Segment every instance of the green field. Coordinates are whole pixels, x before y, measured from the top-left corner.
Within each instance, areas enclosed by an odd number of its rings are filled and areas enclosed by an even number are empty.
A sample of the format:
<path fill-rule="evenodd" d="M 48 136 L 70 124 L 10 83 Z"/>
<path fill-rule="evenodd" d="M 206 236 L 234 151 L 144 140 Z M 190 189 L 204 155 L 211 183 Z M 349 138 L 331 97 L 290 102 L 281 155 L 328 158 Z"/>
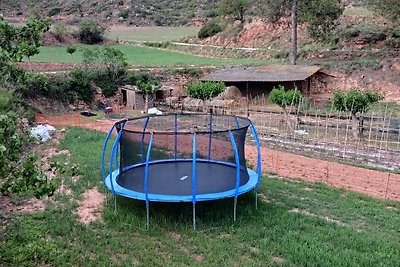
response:
<path fill-rule="evenodd" d="M 260 60 L 248 59 L 227 59 L 209 58 L 190 55 L 177 52 L 158 49 L 154 48 L 129 45 L 113 45 L 112 47 L 119 49 L 126 55 L 128 64 L 143 66 L 156 66 L 203 65 L 223 65 L 246 64 L 264 64 L 269 62 Z M 73 55 L 74 59 L 71 58 L 70 54 L 66 54 L 66 47 L 41 47 L 39 54 L 32 57 L 30 61 L 43 62 L 72 63 L 82 63 L 82 57 L 81 48 L 89 48 L 94 46 L 82 46 L 78 46 L 78 51 Z"/>
<path fill-rule="evenodd" d="M 115 213 L 111 194 L 105 190 L 102 184 L 100 166 L 101 148 L 106 134 L 75 128 L 69 128 L 59 148 L 69 150 L 72 157 L 58 156 L 53 160 L 62 166 L 65 183 L 74 193 L 70 196 L 58 193 L 44 212 L 17 216 L 6 229 L 0 227 L 0 265 L 7 266 L 216 266 L 397 266 L 400 261 L 400 203 L 382 201 L 358 194 L 317 184 L 263 177 L 259 193 L 259 208 L 255 210 L 253 193 L 238 197 L 238 222 L 232 222 L 232 199 L 197 204 L 197 232 L 192 229 L 192 204 L 166 203 L 150 203 L 151 220 L 150 229 L 146 230 L 146 210 L 143 202 L 118 197 L 118 207 Z M 107 194 L 108 200 L 102 214 L 103 220 L 86 226 L 79 224 L 76 209 L 84 191 L 94 187 Z M 75 182 L 71 179 L 72 173 L 70 169 L 73 164 L 79 164 L 80 178 Z"/>
<path fill-rule="evenodd" d="M 118 26 L 116 27 L 110 27 L 106 35 L 107 39 L 118 40 L 130 41 L 149 42 L 160 42 L 173 41 L 178 40 L 184 37 L 191 36 L 196 36 L 200 28 L 201 27 L 136 27 L 130 27 Z"/>

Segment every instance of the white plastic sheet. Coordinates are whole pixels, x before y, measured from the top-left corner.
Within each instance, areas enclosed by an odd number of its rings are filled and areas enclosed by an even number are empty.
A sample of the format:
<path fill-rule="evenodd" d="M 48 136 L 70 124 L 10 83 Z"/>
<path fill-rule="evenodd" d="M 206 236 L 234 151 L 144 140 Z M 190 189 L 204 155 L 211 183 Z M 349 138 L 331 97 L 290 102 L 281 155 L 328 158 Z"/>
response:
<path fill-rule="evenodd" d="M 31 135 L 38 139 L 39 139 L 44 142 L 48 141 L 55 132 L 56 130 L 53 126 L 46 124 L 44 125 L 39 125 L 35 127 L 33 127 L 30 131 Z"/>
<path fill-rule="evenodd" d="M 152 115 L 156 114 L 154 115 L 161 115 L 163 114 L 162 111 L 158 110 L 158 109 L 154 107 L 149 109 L 148 110 L 148 114 Z"/>

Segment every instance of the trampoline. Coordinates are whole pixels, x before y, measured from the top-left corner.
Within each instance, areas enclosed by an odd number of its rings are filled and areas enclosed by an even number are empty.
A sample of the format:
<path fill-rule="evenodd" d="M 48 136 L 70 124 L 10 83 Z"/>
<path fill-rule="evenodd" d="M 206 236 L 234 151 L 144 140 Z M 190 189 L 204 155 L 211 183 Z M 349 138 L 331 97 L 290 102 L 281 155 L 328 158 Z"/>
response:
<path fill-rule="evenodd" d="M 254 189 L 257 207 L 257 189 L 260 183 L 261 171 L 261 165 L 260 146 L 256 130 L 252 122 L 247 118 L 230 115 L 218 115 L 212 114 L 172 114 L 157 116 L 148 116 L 126 119 L 116 122 L 109 131 L 104 143 L 102 155 L 102 173 L 104 185 L 112 192 L 116 209 L 116 195 L 145 201 L 147 212 L 147 228 L 149 224 L 149 208 L 150 202 L 193 202 L 193 227 L 196 228 L 196 201 L 207 201 L 232 197 L 234 201 L 233 218 L 236 222 L 236 209 L 238 196 Z M 246 137 L 251 137 L 257 150 L 257 160 L 256 171 L 246 167 L 245 151 Z M 110 138 L 115 131 L 116 137 L 111 147 L 111 153 L 106 153 Z M 109 163 L 109 168 L 106 172 L 105 162 Z"/>

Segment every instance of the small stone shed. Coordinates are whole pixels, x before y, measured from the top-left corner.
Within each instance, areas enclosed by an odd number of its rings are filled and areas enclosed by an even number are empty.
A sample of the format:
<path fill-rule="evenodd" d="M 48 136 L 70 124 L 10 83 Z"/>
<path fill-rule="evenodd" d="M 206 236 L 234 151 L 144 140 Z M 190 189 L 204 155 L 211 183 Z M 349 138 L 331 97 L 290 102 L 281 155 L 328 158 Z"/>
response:
<path fill-rule="evenodd" d="M 256 96 L 267 95 L 275 86 L 282 85 L 287 89 L 292 89 L 296 88 L 306 95 L 309 95 L 311 90 L 311 81 L 314 75 L 320 70 L 320 66 L 290 65 L 263 65 L 265 66 L 247 67 L 241 66 L 222 69 L 209 74 L 200 79 L 203 81 L 209 81 L 224 82 L 226 86 L 236 86 L 241 91 L 242 95 L 251 98 Z"/>
<path fill-rule="evenodd" d="M 138 91 L 136 86 L 128 85 L 123 86 L 119 87 L 119 92 L 121 97 L 120 101 L 121 101 L 120 105 L 125 106 L 127 110 L 128 109 L 143 109 L 145 106 L 145 99 L 144 94 Z M 149 101 L 148 105 L 149 107 L 153 107 L 154 105 L 155 95 L 151 95 L 153 96 L 149 96 Z"/>

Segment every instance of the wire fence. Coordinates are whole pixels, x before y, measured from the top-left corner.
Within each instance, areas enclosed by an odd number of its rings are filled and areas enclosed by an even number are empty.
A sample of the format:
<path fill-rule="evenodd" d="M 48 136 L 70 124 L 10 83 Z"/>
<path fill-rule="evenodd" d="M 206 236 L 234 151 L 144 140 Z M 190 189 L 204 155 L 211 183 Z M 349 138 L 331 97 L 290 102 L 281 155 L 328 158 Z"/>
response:
<path fill-rule="evenodd" d="M 165 103 L 160 103 L 166 111 L 211 111 L 218 114 L 232 114 L 244 116 L 248 116 L 255 124 L 263 145 L 273 148 L 294 153 L 328 160 L 333 159 L 359 165 L 365 165 L 373 168 L 382 169 L 398 172 L 400 168 L 400 118 L 391 109 L 384 105 L 379 109 L 373 112 L 356 114 L 360 123 L 356 123 L 349 113 L 336 111 L 333 106 L 320 108 L 316 107 L 304 99 L 296 106 L 287 108 L 285 112 L 281 109 L 268 103 L 265 96 L 252 99 L 249 103 L 243 102 L 231 107 L 210 105 L 201 107 L 195 106 L 183 106 L 180 102 L 170 106 Z M 355 137 L 353 133 L 356 127 L 360 138 Z"/>

